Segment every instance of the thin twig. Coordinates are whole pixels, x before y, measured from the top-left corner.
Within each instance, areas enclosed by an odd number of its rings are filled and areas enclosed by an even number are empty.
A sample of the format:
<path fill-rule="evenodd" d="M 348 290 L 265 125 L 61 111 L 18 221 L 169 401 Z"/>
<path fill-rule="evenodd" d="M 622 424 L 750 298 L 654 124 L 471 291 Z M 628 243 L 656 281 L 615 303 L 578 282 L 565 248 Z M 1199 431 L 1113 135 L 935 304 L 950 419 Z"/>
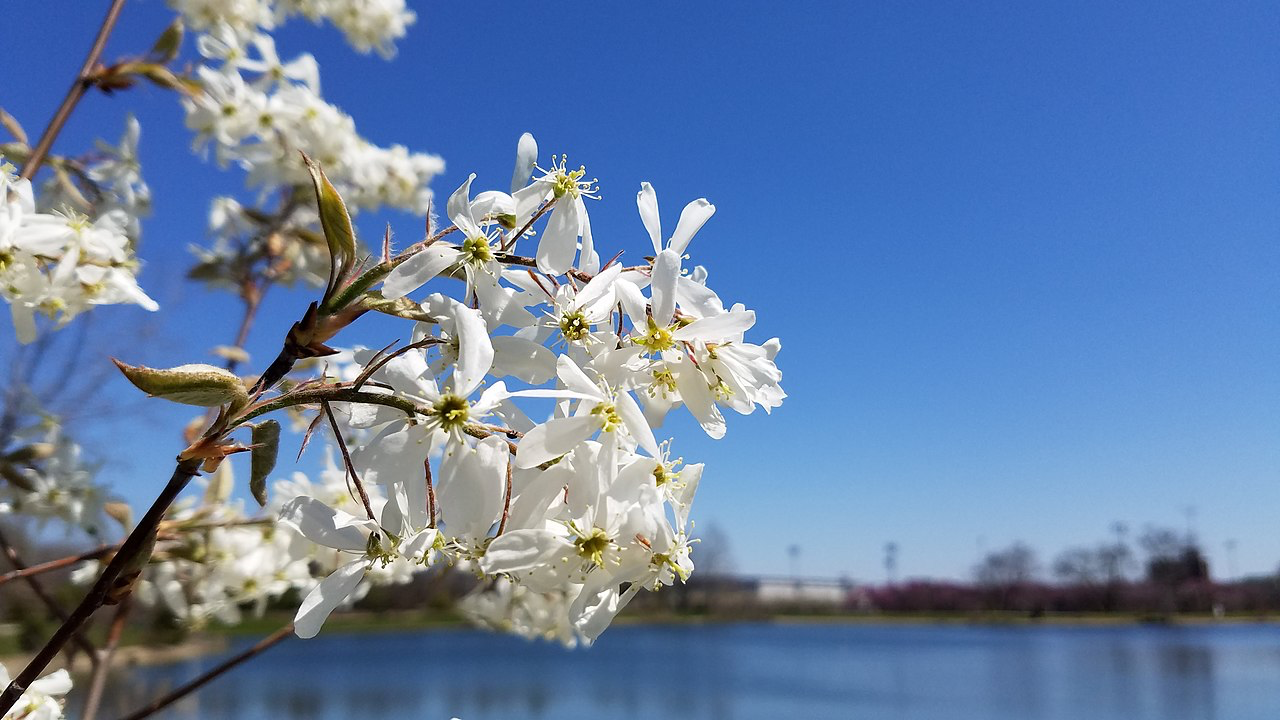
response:
<path fill-rule="evenodd" d="M 170 505 L 198 472 L 200 460 L 183 460 L 177 464 L 169 480 L 145 515 L 125 540 L 118 551 L 81 602 L 36 655 L 0 694 L 0 717 L 8 713 L 21 696 L 42 673 L 66 644 L 103 604 L 126 569 L 139 566 L 147 559 L 139 557 L 150 545 L 159 524 Z"/>
<path fill-rule="evenodd" d="M 380 352 L 380 357 L 376 357 L 360 374 L 352 384 L 350 389 L 357 390 L 376 372 L 392 360 L 412 350 L 426 347 L 431 345 L 440 344 L 444 342 L 441 338 L 433 337 L 428 337 L 417 342 L 409 344 L 390 353 L 382 355 L 390 348 L 390 344 Z"/>
<path fill-rule="evenodd" d="M 345 465 L 346 473 L 358 492 L 361 501 L 370 520 L 377 518 L 371 506 L 370 499 L 361 482 L 352 463 L 351 458 L 340 428 L 333 414 L 328 401 L 322 401 L 322 408 L 329 421 Z"/>
<path fill-rule="evenodd" d="M 241 294 L 245 307 L 244 313 L 232 347 L 243 351 L 253 324 L 264 296 L 271 283 L 265 278 L 261 283 L 251 282 L 243 289 Z M 228 357 L 225 367 L 228 371 L 234 371 L 239 363 L 239 359 L 235 357 Z"/>
<path fill-rule="evenodd" d="M 68 621 L 69 615 L 44 587 L 37 577 L 32 574 L 21 576 L 34 593 L 56 619 L 64 623 Z M 28 568 L 22 561 L 15 548 L 7 539 L 4 534 L 0 531 L 0 548 L 14 567 L 16 572 L 24 571 Z M 92 663 L 97 664 L 97 656 L 96 647 L 77 631 L 73 637 L 76 647 L 88 655 Z"/>
<path fill-rule="evenodd" d="M 97 548 L 75 555 L 65 557 L 11 571 L 0 576 L 0 585 L 16 579 L 29 577 L 65 568 L 86 560 L 98 559 L 115 550 L 119 545 L 104 545 Z"/>
<path fill-rule="evenodd" d="M 432 478 L 432 474 L 430 466 L 430 457 L 424 458 L 424 470 L 426 487 L 427 503 L 427 507 L 429 518 L 428 528 L 436 528 L 436 501 Z"/>
<path fill-rule="evenodd" d="M 167 707 L 242 663 L 262 653 L 291 636 L 295 627 L 290 623 L 276 631 L 254 645 L 171 692 L 153 701 L 146 706 L 120 719 L 121 720 L 141 720 Z"/>
<path fill-rule="evenodd" d="M 527 232 L 537 220 L 554 206 L 558 198 L 553 197 L 551 200 L 538 209 L 535 213 L 519 231 L 511 235 L 509 239 L 501 245 L 501 250 L 505 252 L 514 247 L 515 242 Z"/>
<path fill-rule="evenodd" d="M 125 0 L 113 0 L 82 66 L 67 93 L 44 132 L 24 164 L 20 177 L 27 179 L 31 179 L 44 161 L 53 143 L 77 104 L 94 79 L 93 73 L 97 66 L 108 39 L 117 21 Z"/>
<path fill-rule="evenodd" d="M 107 676 L 114 655 L 117 649 L 132 606 L 131 597 L 126 597 L 118 605 L 110 626 L 105 644 L 99 653 L 97 662 L 91 676 L 81 720 L 94 720 L 99 710 Z"/>
<path fill-rule="evenodd" d="M 513 478 L 513 470 L 514 458 L 508 455 L 508 460 L 506 468 L 506 479 L 503 510 L 500 522 L 495 537 L 500 536 L 504 533 L 509 517 L 512 492 Z"/>

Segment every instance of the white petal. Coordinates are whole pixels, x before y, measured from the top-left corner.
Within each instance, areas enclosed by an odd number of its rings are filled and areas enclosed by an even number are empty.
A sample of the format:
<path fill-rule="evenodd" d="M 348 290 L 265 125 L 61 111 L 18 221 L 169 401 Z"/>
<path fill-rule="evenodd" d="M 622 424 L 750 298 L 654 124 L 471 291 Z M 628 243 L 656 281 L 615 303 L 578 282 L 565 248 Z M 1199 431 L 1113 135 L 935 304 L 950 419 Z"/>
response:
<path fill-rule="evenodd" d="M 501 513 L 505 484 L 505 462 L 508 452 L 506 443 L 493 436 L 481 442 L 478 448 L 474 450 L 464 445 L 452 448 L 441 462 L 441 477 L 436 491 L 442 520 L 448 533 L 461 540 L 474 542 L 484 537 Z"/>
<path fill-rule="evenodd" d="M 519 442 L 516 460 L 516 467 L 523 468 L 533 467 L 566 454 L 581 442 L 591 437 L 601 426 L 600 418 L 587 414 L 581 416 L 551 419 L 529 431 Z"/>
<path fill-rule="evenodd" d="M 325 621 L 335 608 L 348 598 L 363 578 L 369 561 L 363 558 L 342 566 L 327 577 L 309 593 L 300 606 L 294 621 L 294 628 L 297 636 L 304 639 L 312 638 L 317 635 Z"/>
<path fill-rule="evenodd" d="M 467 397 L 482 382 L 492 365 L 494 352 L 485 321 L 480 311 L 469 308 L 452 298 L 433 293 L 425 304 L 434 315 L 447 315 L 453 318 L 459 343 L 457 366 L 453 380 L 454 392 L 461 397 Z"/>
<path fill-rule="evenodd" d="M 492 541 L 483 556 L 479 561 L 480 568 L 487 574 L 502 572 L 515 573 L 541 568 L 555 563 L 573 550 L 573 546 L 564 537 L 546 530 L 530 530 L 509 531 Z"/>
<path fill-rule="evenodd" d="M 687 407 L 710 437 L 720 440 L 725 434 L 726 428 L 723 416 L 715 404 L 705 375 L 686 358 L 676 367 L 672 368 L 680 395 Z"/>
<path fill-rule="evenodd" d="M 566 484 L 574 472 L 562 463 L 553 466 L 544 471 L 533 471 L 517 472 L 515 476 L 507 532 L 516 530 L 540 527 L 547 517 L 549 508 L 560 498 Z"/>
<path fill-rule="evenodd" d="M 685 312 L 690 312 L 699 317 L 708 317 L 726 312 L 722 302 L 713 291 L 689 277 L 683 276 L 678 280 L 676 293 L 679 307 Z"/>
<path fill-rule="evenodd" d="M 555 376 L 556 362 L 556 355 L 547 348 L 528 339 L 512 336 L 496 336 L 491 339 L 494 350 L 494 359 L 491 373 L 496 377 L 511 376 L 533 385 L 539 385 L 546 382 Z"/>
<path fill-rule="evenodd" d="M 60 669 L 31 683 L 29 690 L 34 694 L 55 695 L 65 695 L 72 687 L 72 682 L 67 670 Z"/>
<path fill-rule="evenodd" d="M 511 184 L 511 192 L 514 193 L 528 183 L 537 160 L 538 150 L 536 140 L 531 134 L 526 132 L 519 138 L 516 161 Z"/>
<path fill-rule="evenodd" d="M 470 187 L 472 182 L 476 177 L 476 173 L 471 173 L 466 180 L 450 197 L 447 203 L 447 214 L 451 221 L 464 232 L 468 232 L 476 227 L 476 223 L 472 215 L 470 207 Z"/>
<path fill-rule="evenodd" d="M 683 209 L 675 231 L 672 236 L 668 246 L 678 254 L 683 255 L 691 239 L 715 212 L 715 207 L 703 197 L 691 202 Z"/>
<path fill-rule="evenodd" d="M 367 544 L 367 531 L 362 531 L 361 526 L 371 521 L 363 521 L 348 514 L 337 510 L 312 497 L 300 496 L 292 499 L 283 506 L 280 512 L 280 520 L 291 525 L 310 541 L 331 548 L 356 552 L 365 552 Z"/>
<path fill-rule="evenodd" d="M 28 344 L 36 340 L 37 332 L 34 317 L 34 309 L 29 306 L 15 303 L 11 305 L 11 313 L 19 343 Z"/>
<path fill-rule="evenodd" d="M 459 253 L 455 248 L 445 245 L 435 245 L 418 252 L 404 261 L 392 270 L 383 281 L 382 292 L 384 299 L 396 299 L 407 295 L 433 279 L 457 261 Z"/>
<path fill-rule="evenodd" d="M 622 270 L 622 263 L 616 263 L 594 276 L 575 296 L 572 303 L 572 308 L 581 310 L 589 308 L 607 297 L 611 297 L 613 286 Z"/>
<path fill-rule="evenodd" d="M 678 526 L 682 530 L 687 526 L 689 511 L 703 472 L 704 464 L 699 463 L 687 466 L 679 473 L 679 480 L 684 483 L 679 499 L 679 505 L 675 510 Z"/>
<path fill-rule="evenodd" d="M 568 390 L 586 395 L 602 401 L 606 398 L 598 387 L 568 355 L 561 355 L 556 359 L 557 367 L 556 374 Z"/>
<path fill-rule="evenodd" d="M 641 188 L 637 195 L 637 204 L 642 221 L 651 239 L 655 255 L 661 251 L 661 238 L 660 217 L 657 202 L 656 193 L 650 183 L 642 181 Z"/>
<path fill-rule="evenodd" d="M 482 219 L 486 217 L 492 218 L 502 215 L 515 215 L 516 209 L 516 202 L 509 194 L 498 191 L 485 191 L 478 194 L 472 201 L 470 206 L 472 217 Z"/>
<path fill-rule="evenodd" d="M 579 269 L 588 273 L 597 273 L 600 268 L 600 259 L 594 247 L 594 242 L 588 213 L 581 213 L 581 245 L 579 261 Z"/>
<path fill-rule="evenodd" d="M 629 432 L 639 445 L 653 456 L 658 457 L 660 453 L 656 439 L 641 409 L 629 392 L 622 391 L 617 394 L 615 406 L 620 417 Z"/>
<path fill-rule="evenodd" d="M 681 270 L 681 255 L 669 249 L 661 252 L 656 257 L 652 268 L 651 281 L 652 314 L 655 323 L 660 327 L 665 327 L 671 323 L 676 305 L 676 286 Z"/>
<path fill-rule="evenodd" d="M 677 330 L 672 334 L 675 341 L 686 341 L 719 342 L 736 339 L 755 324 L 755 312 L 748 310 L 730 312 L 701 319 Z"/>
<path fill-rule="evenodd" d="M 638 287 L 628 280 L 621 279 L 614 285 L 616 298 L 622 305 L 633 326 L 639 328 L 645 328 L 647 315 L 646 311 L 647 301 Z"/>
<path fill-rule="evenodd" d="M 560 199 L 552 210 L 550 218 L 537 248 L 536 257 L 538 269 L 548 274 L 561 275 L 572 267 L 577 247 L 577 240 L 580 230 L 579 201 L 566 196 Z"/>

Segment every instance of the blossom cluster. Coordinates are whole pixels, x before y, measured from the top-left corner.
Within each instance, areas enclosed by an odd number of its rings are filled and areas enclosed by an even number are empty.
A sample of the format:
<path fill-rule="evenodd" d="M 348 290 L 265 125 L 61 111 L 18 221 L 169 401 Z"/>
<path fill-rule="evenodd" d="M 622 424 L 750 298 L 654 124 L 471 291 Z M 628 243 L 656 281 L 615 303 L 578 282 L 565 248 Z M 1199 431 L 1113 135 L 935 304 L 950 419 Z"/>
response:
<path fill-rule="evenodd" d="M 322 98 L 318 63 L 308 52 L 287 61 L 280 59 L 266 19 L 294 13 L 352 23 L 383 28 L 376 42 L 384 46 L 403 33 L 406 21 L 403 2 L 358 2 L 309 2 L 269 3 L 187 3 L 179 7 L 184 13 L 219 18 L 195 24 L 204 31 L 196 43 L 204 62 L 195 70 L 203 90 L 184 99 L 187 126 L 196 132 L 196 149 L 212 152 L 219 163 L 240 165 L 262 200 L 274 194 L 284 199 L 269 213 L 224 196 L 213 199 L 209 219 L 211 247 L 192 247 L 198 261 L 192 275 L 215 286 L 240 288 L 259 262 L 272 282 L 321 284 L 327 272 L 327 250 L 315 230 L 319 222 L 313 204 L 301 201 L 311 180 L 299 150 L 323 164 L 330 180 L 342 192 L 351 210 L 397 209 L 425 216 L 431 204 L 430 181 L 445 168 L 439 156 L 410 151 L 402 145 L 380 146 L 361 137 L 351 116 Z M 401 21 L 381 26 L 376 17 L 401 17 Z M 368 43 L 353 42 L 358 49 L 368 49 Z"/>
<path fill-rule="evenodd" d="M 139 266 L 134 250 L 138 232 L 138 217 L 147 210 L 150 195 L 139 173 L 136 152 L 139 129 L 132 117 L 119 147 L 102 145 L 100 151 L 85 162 L 70 163 L 36 196 L 29 180 L 15 176 L 15 168 L 0 157 L 0 295 L 9 303 L 18 340 L 28 344 L 37 336 L 37 315 L 48 316 L 60 328 L 91 306 L 109 304 L 135 304 L 153 312 L 159 306 L 139 287 L 136 276 Z M 69 179 L 73 169 L 88 194 Z"/>
<path fill-rule="evenodd" d="M 95 537 L 105 536 L 106 504 L 112 499 L 106 489 L 95 481 L 96 468 L 83 460 L 80 446 L 69 437 L 55 417 L 45 416 L 32 426 L 17 430 L 10 439 L 17 443 L 0 457 L 0 473 L 6 481 L 0 486 L 0 514 L 19 514 L 36 519 L 40 523 L 55 520 Z"/>
<path fill-rule="evenodd" d="M 359 504 L 350 493 L 344 471 L 336 467 L 329 451 L 326 464 L 313 481 L 300 471 L 272 483 L 272 502 L 264 514 L 247 514 L 243 502 L 230 497 L 235 483 L 231 463 L 226 463 L 211 477 L 200 500 L 188 499 L 171 508 L 159 530 L 155 550 L 134 596 L 146 605 L 161 606 L 184 627 L 199 628 L 214 620 L 231 626 L 240 622 L 246 610 L 259 615 L 270 602 L 293 590 L 309 594 L 319 582 L 314 573 L 328 574 L 344 563 L 342 553 L 307 541 L 289 525 L 278 522 L 281 509 L 297 496 L 315 497 L 346 512 L 356 512 Z M 407 561 L 373 569 L 360 594 L 373 584 L 397 584 L 409 581 L 418 567 Z M 102 568 L 98 560 L 83 564 L 72 578 L 80 584 L 92 583 Z M 381 509 L 386 501 L 374 487 L 370 494 L 373 507 Z"/>
<path fill-rule="evenodd" d="M 313 637 L 333 610 L 360 597 L 371 584 L 405 582 L 421 569 L 443 565 L 469 569 L 480 582 L 463 606 L 478 622 L 526 636 L 591 643 L 634 595 L 685 580 L 693 570 L 691 510 L 704 465 L 684 462 L 656 433 L 670 412 L 684 407 L 711 438 L 725 435 L 725 409 L 744 414 L 781 405 L 776 338 L 761 345 L 745 341 L 756 315 L 739 304 L 727 306 L 707 284 L 705 268 L 685 269 L 690 241 L 715 210 L 704 198 L 689 203 L 665 240 L 653 187 L 643 184 L 636 202 L 655 255 L 641 264 L 600 263 L 585 203 L 597 185 L 557 156 L 546 170 L 538 168 L 536 142 L 527 134 L 519 144 L 512 192 L 472 192 L 472 174 L 446 204 L 451 226 L 383 261 L 381 288 L 368 296 L 373 308 L 415 321 L 411 343 L 394 351 L 357 348 L 328 357 L 324 375 L 284 389 L 361 388 L 359 402 L 336 400 L 316 420 L 331 419 L 344 463 L 332 461 L 313 481 L 301 474 L 274 483 L 269 495 L 272 522 L 248 517 L 230 497 L 229 462 L 219 465 L 202 504 L 180 506 L 167 517 L 140 596 L 163 602 L 186 623 L 237 619 L 240 611 L 297 589 L 306 594 L 294 622 L 298 636 Z M 533 256 L 517 255 L 528 244 Z"/>
<path fill-rule="evenodd" d="M 209 30 L 223 24 L 241 38 L 248 38 L 260 30 L 271 30 L 291 16 L 301 16 L 317 23 L 326 20 L 343 32 L 349 44 L 360 52 L 375 50 L 387 59 L 395 54 L 394 42 L 404 36 L 408 27 L 416 20 L 416 13 L 407 9 L 405 0 L 169 0 L 171 6 L 181 14 L 189 26 L 197 30 Z"/>
<path fill-rule="evenodd" d="M 391 207 L 425 214 L 431 195 L 425 185 L 444 168 L 438 156 L 410 152 L 403 146 L 379 147 L 359 136 L 353 118 L 321 97 L 318 65 L 311 54 L 303 54 L 287 63 L 279 59 L 272 36 L 261 32 L 244 42 L 228 25 L 218 25 L 196 42 L 205 63 L 197 71 L 203 90 L 184 100 L 187 126 L 198 133 L 197 147 L 212 146 L 219 163 L 236 162 L 248 171 L 250 184 L 268 189 L 304 185 L 311 181 L 298 150 L 303 150 L 325 166 L 331 181 L 343 192 L 348 204 L 357 208 Z"/>
<path fill-rule="evenodd" d="M 707 285 L 705 269 L 684 270 L 689 242 L 715 210 L 704 198 L 686 205 L 672 234 L 664 241 L 655 190 L 644 183 L 636 201 L 654 252 L 653 260 L 637 266 L 599 262 L 584 199 L 594 197 L 596 183 L 558 156 L 547 170 L 538 169 L 536 143 L 528 134 L 520 141 L 512 192 L 472 192 L 473 174 L 452 194 L 446 207 L 457 243 L 433 237 L 405 251 L 382 285 L 381 297 L 418 320 L 413 345 L 392 355 L 359 349 L 351 357 L 367 378 L 367 390 L 395 398 L 398 403 L 361 403 L 342 408 L 348 428 L 358 433 L 351 470 L 385 499 L 379 508 L 339 507 L 321 497 L 302 495 L 284 503 L 280 518 L 306 538 L 347 558 L 305 598 L 295 622 L 299 636 L 314 635 L 332 610 L 349 599 L 369 574 L 404 563 L 423 567 L 445 562 L 472 567 L 494 595 L 467 602 L 482 619 L 522 634 L 591 642 L 636 593 L 684 580 L 692 570 L 689 511 L 704 468 L 672 457 L 671 439 L 660 443 L 654 433 L 670 410 L 684 406 L 713 439 L 725 435 L 724 408 L 743 414 L 776 408 L 784 397 L 776 364 L 777 339 L 758 346 L 743 339 L 756 317 L 741 304 L 727 307 Z M 409 301 L 421 287 L 455 283 L 460 300 L 437 291 Z M 523 244 L 536 242 L 533 259 L 515 255 Z M 533 234 L 534 220 L 549 215 L 541 234 Z"/>

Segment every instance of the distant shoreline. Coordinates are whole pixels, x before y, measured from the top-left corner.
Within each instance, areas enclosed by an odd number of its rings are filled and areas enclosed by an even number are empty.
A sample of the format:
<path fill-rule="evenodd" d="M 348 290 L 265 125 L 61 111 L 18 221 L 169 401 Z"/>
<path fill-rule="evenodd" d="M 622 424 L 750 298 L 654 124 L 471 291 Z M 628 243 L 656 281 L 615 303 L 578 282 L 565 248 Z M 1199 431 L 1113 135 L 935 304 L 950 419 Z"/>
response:
<path fill-rule="evenodd" d="M 1183 627 L 1280 625 L 1280 615 L 1234 614 L 1220 616 L 1204 613 L 1153 616 L 1128 613 L 1060 614 L 1050 613 L 1034 616 L 1023 612 L 969 614 L 957 613 L 897 613 L 781 614 L 754 616 L 739 616 L 708 614 L 661 614 L 624 616 L 617 619 L 615 625 L 632 627 L 655 626 L 750 624 L 802 625 L 840 625 L 938 627 Z M 224 652 L 229 648 L 233 639 L 264 636 L 290 621 L 291 616 L 273 613 L 259 618 L 250 618 L 237 626 L 211 627 L 175 644 L 145 644 L 145 638 L 135 637 L 134 642 L 121 647 L 114 662 L 122 667 L 164 664 L 195 659 Z M 448 612 L 428 615 L 415 611 L 368 613 L 358 612 L 335 614 L 325 626 L 325 635 L 472 629 L 472 625 L 458 615 Z M 30 657 L 23 653 L 6 653 L 0 660 L 8 668 L 21 667 Z M 80 654 L 71 672 L 78 674 L 88 671 L 88 659 Z"/>

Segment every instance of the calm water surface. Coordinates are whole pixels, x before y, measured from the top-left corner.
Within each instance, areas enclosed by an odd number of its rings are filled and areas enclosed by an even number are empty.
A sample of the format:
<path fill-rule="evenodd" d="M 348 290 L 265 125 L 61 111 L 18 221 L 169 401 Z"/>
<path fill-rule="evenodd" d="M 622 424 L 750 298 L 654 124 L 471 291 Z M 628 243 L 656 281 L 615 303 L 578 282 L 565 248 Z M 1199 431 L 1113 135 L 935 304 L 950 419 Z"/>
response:
<path fill-rule="evenodd" d="M 414 718 L 478 720 L 552 718 L 828 719 L 993 720 L 1175 720 L 1179 719 L 1274 720 L 1280 717 L 1280 626 L 1072 628 L 735 624 L 710 626 L 636 626 L 611 628 L 591 650 L 572 650 L 469 630 L 440 630 L 395 634 L 323 635 L 310 641 L 289 641 L 221 679 L 161 717 L 269 719 Z M 121 695 L 108 700 L 117 715 L 217 662 L 218 657 L 134 671 Z"/>

